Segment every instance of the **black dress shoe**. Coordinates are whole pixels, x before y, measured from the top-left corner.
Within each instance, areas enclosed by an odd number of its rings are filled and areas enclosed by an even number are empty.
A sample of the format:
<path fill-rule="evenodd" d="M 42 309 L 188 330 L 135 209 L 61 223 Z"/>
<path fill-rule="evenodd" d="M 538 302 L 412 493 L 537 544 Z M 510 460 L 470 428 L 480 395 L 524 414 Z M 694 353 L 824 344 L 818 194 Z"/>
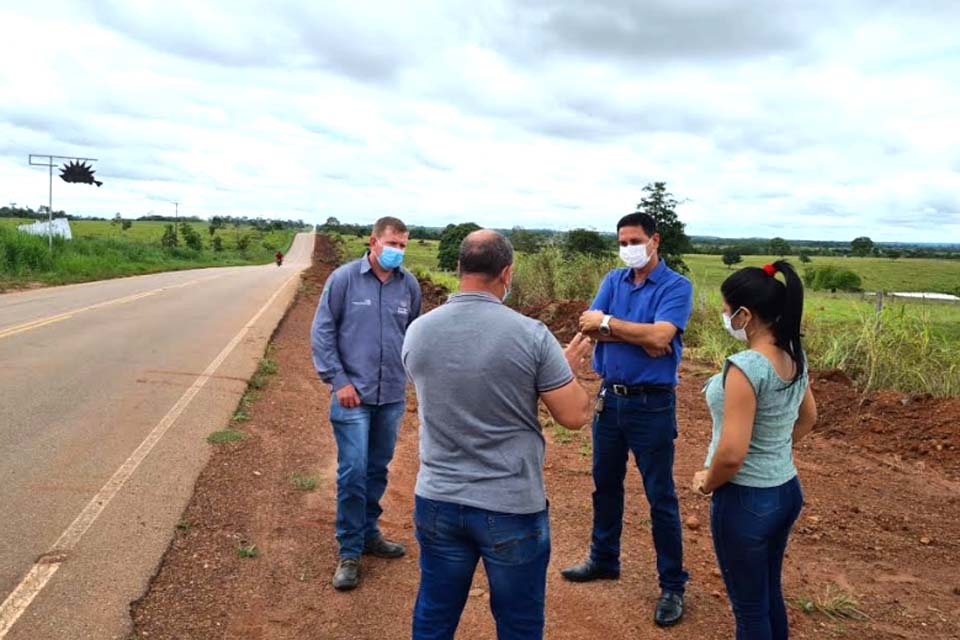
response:
<path fill-rule="evenodd" d="M 351 590 L 357 587 L 359 583 L 359 560 L 354 558 L 349 558 L 345 559 L 340 559 L 332 581 L 334 588 L 340 591 L 346 591 Z"/>
<path fill-rule="evenodd" d="M 676 593 L 667 591 L 663 591 L 660 598 L 657 603 L 654 618 L 656 624 L 661 627 L 669 627 L 675 625 L 682 619 L 684 610 L 684 604 L 683 595 Z"/>
<path fill-rule="evenodd" d="M 604 569 L 595 564 L 590 559 L 581 564 L 561 570 L 561 574 L 566 580 L 574 582 L 586 582 L 603 579 L 610 580 L 617 580 L 620 576 L 619 570 Z"/>
<path fill-rule="evenodd" d="M 364 546 L 363 554 L 377 557 L 390 559 L 399 558 L 405 555 L 405 549 L 403 545 L 398 543 L 389 541 L 381 535 L 376 538 L 367 541 Z"/>

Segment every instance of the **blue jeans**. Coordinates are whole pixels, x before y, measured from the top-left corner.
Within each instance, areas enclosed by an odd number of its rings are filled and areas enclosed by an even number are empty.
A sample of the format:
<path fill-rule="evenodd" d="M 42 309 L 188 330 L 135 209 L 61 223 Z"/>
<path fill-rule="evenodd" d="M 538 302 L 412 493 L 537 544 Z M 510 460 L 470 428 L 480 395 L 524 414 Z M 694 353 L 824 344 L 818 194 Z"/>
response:
<path fill-rule="evenodd" d="M 413 640 L 453 640 L 468 595 L 478 560 L 482 558 L 489 582 L 491 610 L 495 619 L 498 640 L 522 640 L 539 639 L 543 637 L 546 572 L 550 556 L 550 537 L 548 511 L 520 515 L 495 512 L 416 496 L 414 517 L 420 552 L 421 579 L 413 616 Z"/>
<path fill-rule="evenodd" d="M 714 491 L 711 506 L 711 528 L 715 550 L 735 617 L 737 640 L 783 640 L 788 638 L 788 621 L 781 588 L 782 563 L 790 531 L 802 508 L 803 497 L 799 479 L 795 477 L 785 484 L 771 488 L 755 488 L 729 483 Z"/>
<path fill-rule="evenodd" d="M 334 394 L 331 399 L 330 417 L 337 446 L 337 495 L 336 538 L 340 544 L 340 558 L 360 558 L 365 541 L 380 536 L 378 521 L 382 511 L 379 503 L 387 486 L 388 465 L 392 459 L 405 404 L 401 402 L 377 406 L 366 404 L 350 409 L 340 406 Z"/>
<path fill-rule="evenodd" d="M 597 565 L 605 569 L 620 571 L 620 545 L 624 507 L 624 483 L 629 450 L 633 452 L 643 483 L 650 510 L 660 588 L 683 595 L 688 576 L 683 567 L 682 529 L 673 475 L 674 443 L 676 436 L 675 394 L 671 389 L 630 396 L 618 396 L 609 391 L 605 394 L 603 410 L 594 418 L 592 429 L 593 447 L 593 532 L 590 559 Z"/>

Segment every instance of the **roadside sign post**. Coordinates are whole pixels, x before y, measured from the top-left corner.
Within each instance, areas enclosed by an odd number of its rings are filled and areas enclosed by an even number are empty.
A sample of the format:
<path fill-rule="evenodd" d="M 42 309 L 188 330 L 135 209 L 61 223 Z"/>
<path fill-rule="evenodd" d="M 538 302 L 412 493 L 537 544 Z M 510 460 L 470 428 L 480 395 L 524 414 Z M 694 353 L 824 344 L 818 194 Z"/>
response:
<path fill-rule="evenodd" d="M 97 162 L 96 158 L 86 158 L 71 156 L 64 156 L 37 154 L 30 154 L 28 159 L 31 166 L 39 166 L 48 168 L 49 181 L 48 186 L 48 227 L 47 231 L 49 248 L 52 252 L 52 194 L 53 172 L 54 167 L 59 165 L 61 160 L 70 162 L 61 172 L 61 177 L 66 181 L 71 182 L 78 181 L 100 186 L 100 183 L 93 178 L 93 170 L 86 166 L 86 162 Z M 78 180 L 73 172 L 78 165 L 82 167 Z M 68 171 L 70 175 L 68 180 Z"/>

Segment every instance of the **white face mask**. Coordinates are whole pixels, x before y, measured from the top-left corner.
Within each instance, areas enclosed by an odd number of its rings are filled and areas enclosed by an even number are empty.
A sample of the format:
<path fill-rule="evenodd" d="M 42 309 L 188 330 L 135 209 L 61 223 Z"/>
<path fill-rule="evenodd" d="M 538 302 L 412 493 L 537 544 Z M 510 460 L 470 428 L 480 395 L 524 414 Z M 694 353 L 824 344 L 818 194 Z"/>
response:
<path fill-rule="evenodd" d="M 620 247 L 619 252 L 621 260 L 630 267 L 636 269 L 641 269 L 647 265 L 650 261 L 651 257 L 648 252 L 646 243 L 638 245 L 628 245 Z"/>
<path fill-rule="evenodd" d="M 748 342 L 748 337 L 746 331 L 746 325 L 739 329 L 734 329 L 732 325 L 732 318 L 738 314 L 743 309 L 741 308 L 736 311 L 732 316 L 722 312 L 722 318 L 725 329 L 735 339 L 742 342 Z"/>

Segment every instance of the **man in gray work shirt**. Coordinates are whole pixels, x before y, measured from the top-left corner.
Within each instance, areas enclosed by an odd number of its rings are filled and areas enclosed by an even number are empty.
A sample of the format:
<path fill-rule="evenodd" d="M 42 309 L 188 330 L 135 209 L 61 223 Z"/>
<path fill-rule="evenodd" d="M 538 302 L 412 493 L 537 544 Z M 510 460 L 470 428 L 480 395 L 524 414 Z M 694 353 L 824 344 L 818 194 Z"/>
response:
<path fill-rule="evenodd" d="M 565 352 L 543 324 L 503 306 L 513 275 L 513 250 L 508 240 L 495 231 L 481 230 L 471 234 L 462 242 L 459 258 L 460 290 L 442 306 L 412 323 L 403 346 L 403 363 L 416 388 L 419 403 L 421 464 L 416 487 L 415 510 L 416 535 L 420 546 L 421 581 L 414 612 L 413 640 L 453 639 L 468 594 L 477 562 L 482 557 L 490 585 L 491 604 L 500 640 L 541 638 L 543 630 L 546 569 L 550 554 L 549 525 L 543 475 L 545 444 L 538 417 L 538 399 L 542 399 L 558 424 L 578 429 L 590 418 L 590 400 L 574 374 L 591 350 L 590 340 L 578 335 Z"/>
<path fill-rule="evenodd" d="M 323 381 L 331 385 L 332 392 L 330 415 L 338 451 L 336 536 L 339 544 L 339 562 L 333 580 L 334 587 L 341 591 L 355 588 L 359 582 L 359 560 L 362 553 L 388 558 L 402 557 L 406 551 L 402 545 L 385 539 L 379 529 L 378 523 L 382 510 L 379 503 L 387 486 L 387 468 L 393 456 L 400 423 L 404 413 L 406 380 L 401 360 L 401 348 L 408 325 L 421 313 L 421 291 L 417 279 L 401 265 L 409 236 L 404 222 L 385 216 L 375 223 L 366 255 L 340 267 L 328 278 L 318 306 L 312 328 L 312 350 L 315 367 Z"/>

